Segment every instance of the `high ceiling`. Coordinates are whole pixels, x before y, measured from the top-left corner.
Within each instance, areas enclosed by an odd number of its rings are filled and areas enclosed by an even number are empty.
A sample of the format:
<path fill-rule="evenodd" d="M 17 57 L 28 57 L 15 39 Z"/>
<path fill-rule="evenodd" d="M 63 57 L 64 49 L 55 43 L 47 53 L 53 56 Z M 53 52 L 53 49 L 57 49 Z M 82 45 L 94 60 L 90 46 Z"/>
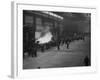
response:
<path fill-rule="evenodd" d="M 69 19 L 75 21 L 73 20 L 77 21 L 81 21 L 79 20 L 83 21 L 86 20 L 88 20 L 86 19 L 90 17 L 87 15 L 91 15 L 88 13 L 78 13 L 66 12 L 52 12 L 59 15 L 66 19 Z"/>

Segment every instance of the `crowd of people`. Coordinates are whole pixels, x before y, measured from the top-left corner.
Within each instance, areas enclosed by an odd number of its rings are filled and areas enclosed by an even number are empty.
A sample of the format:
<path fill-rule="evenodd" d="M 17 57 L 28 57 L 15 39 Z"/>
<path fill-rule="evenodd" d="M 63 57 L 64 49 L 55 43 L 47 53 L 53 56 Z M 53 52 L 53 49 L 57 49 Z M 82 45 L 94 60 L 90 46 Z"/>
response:
<path fill-rule="evenodd" d="M 66 45 L 66 49 L 69 49 L 70 47 L 70 43 L 76 40 L 83 40 L 84 41 L 85 40 L 85 36 L 83 35 L 80 36 L 78 35 L 75 36 L 67 37 L 60 38 L 56 40 L 51 40 L 50 42 L 42 44 L 39 44 L 39 41 L 35 42 L 36 41 L 30 41 L 32 42 L 30 47 L 28 51 L 29 55 L 29 56 L 36 57 L 37 57 L 37 51 L 39 51 L 44 52 L 44 51 L 52 48 L 53 47 L 57 47 L 57 50 L 60 50 L 60 46 L 62 45 Z"/>
<path fill-rule="evenodd" d="M 81 40 L 85 41 L 85 37 L 87 37 L 82 35 L 80 36 L 68 37 L 64 37 L 54 41 L 54 40 L 47 43 L 41 44 L 39 44 L 39 41 L 35 42 L 36 41 L 30 41 L 32 42 L 31 45 L 27 51 L 28 52 L 28 56 L 35 57 L 35 58 L 38 57 L 37 54 L 38 51 L 44 52 L 49 49 L 51 49 L 55 47 L 56 47 L 56 48 L 58 51 L 61 50 L 61 46 L 64 46 L 62 45 L 66 46 L 66 49 L 70 49 L 71 48 L 70 45 L 72 42 Z M 83 64 L 86 66 L 90 66 L 91 65 L 90 58 L 89 56 L 85 56 L 83 60 Z M 39 69 L 41 68 L 39 67 L 38 67 Z"/>

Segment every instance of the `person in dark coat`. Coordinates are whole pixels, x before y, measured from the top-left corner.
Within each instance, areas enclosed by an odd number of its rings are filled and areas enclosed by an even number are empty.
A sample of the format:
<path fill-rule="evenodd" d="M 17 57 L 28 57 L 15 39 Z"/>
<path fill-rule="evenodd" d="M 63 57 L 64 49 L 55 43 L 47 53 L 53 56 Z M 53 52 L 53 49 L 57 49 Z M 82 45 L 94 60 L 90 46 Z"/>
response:
<path fill-rule="evenodd" d="M 37 57 L 37 53 L 38 45 L 39 42 L 37 40 L 36 44 L 34 41 L 33 45 L 32 56 L 33 58 L 33 56 Z"/>
<path fill-rule="evenodd" d="M 62 41 L 58 40 L 57 43 L 57 49 L 60 50 L 60 42 Z"/>
<path fill-rule="evenodd" d="M 41 52 L 44 52 L 44 44 L 42 44 L 41 47 Z"/>
<path fill-rule="evenodd" d="M 88 56 L 87 55 L 84 59 L 84 62 L 85 66 L 89 66 L 90 65 L 90 61 Z"/>
<path fill-rule="evenodd" d="M 68 40 L 66 40 L 67 49 L 69 49 L 69 47 L 70 41 Z"/>

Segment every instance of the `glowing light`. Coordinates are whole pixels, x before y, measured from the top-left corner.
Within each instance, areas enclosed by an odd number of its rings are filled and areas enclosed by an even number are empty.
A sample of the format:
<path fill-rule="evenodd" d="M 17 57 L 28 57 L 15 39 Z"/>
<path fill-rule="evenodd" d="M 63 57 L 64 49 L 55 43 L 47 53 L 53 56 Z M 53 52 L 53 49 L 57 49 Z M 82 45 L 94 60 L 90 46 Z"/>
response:
<path fill-rule="evenodd" d="M 49 15 L 50 15 L 63 20 L 63 17 L 58 15 L 51 12 L 45 12 L 47 11 L 43 12 L 41 12 Z"/>
<path fill-rule="evenodd" d="M 41 37 L 35 41 L 39 41 L 39 44 L 42 44 L 50 42 L 53 36 L 52 36 L 51 32 L 46 33 L 43 37 Z"/>

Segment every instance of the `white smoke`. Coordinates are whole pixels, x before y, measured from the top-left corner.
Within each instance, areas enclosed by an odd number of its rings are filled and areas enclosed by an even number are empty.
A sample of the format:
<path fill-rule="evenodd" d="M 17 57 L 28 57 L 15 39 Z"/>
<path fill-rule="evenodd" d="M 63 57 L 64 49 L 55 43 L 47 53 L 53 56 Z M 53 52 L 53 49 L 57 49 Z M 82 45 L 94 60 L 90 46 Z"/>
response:
<path fill-rule="evenodd" d="M 51 27 L 47 26 L 40 32 L 42 33 L 38 34 L 36 38 L 38 38 L 36 41 L 36 42 L 39 41 L 39 44 L 42 44 L 50 42 L 52 38 L 53 37 L 51 31 L 50 33 L 50 28 Z"/>
<path fill-rule="evenodd" d="M 39 41 L 39 44 L 42 44 L 50 42 L 53 36 L 52 36 L 51 32 L 47 32 L 43 37 L 41 37 L 35 41 Z"/>

